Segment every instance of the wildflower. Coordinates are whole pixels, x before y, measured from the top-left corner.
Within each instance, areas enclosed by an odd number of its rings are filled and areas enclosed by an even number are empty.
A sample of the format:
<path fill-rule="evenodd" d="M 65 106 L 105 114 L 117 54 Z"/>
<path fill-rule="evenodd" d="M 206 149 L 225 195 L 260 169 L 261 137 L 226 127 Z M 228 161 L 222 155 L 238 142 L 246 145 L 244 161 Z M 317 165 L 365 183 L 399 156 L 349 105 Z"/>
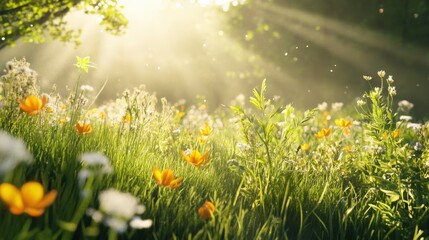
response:
<path fill-rule="evenodd" d="M 319 139 L 329 136 L 331 132 L 332 128 L 330 127 L 327 129 L 323 129 L 315 134 L 315 137 Z"/>
<path fill-rule="evenodd" d="M 341 110 L 344 104 L 345 103 L 339 102 L 335 102 L 331 104 L 331 107 L 332 111 L 337 111 Z"/>
<path fill-rule="evenodd" d="M 248 144 L 240 142 L 239 141 L 236 145 L 236 147 L 237 147 L 242 151 L 247 151 L 251 149 L 251 146 Z"/>
<path fill-rule="evenodd" d="M 6 174 L 15 168 L 18 164 L 23 163 L 30 163 L 32 160 L 32 156 L 28 151 L 23 141 L 15 138 L 6 133 L 7 132 L 0 131 L 0 176 Z"/>
<path fill-rule="evenodd" d="M 412 120 L 413 119 L 412 116 L 405 115 L 401 115 L 399 119 L 402 121 L 408 122 Z"/>
<path fill-rule="evenodd" d="M 32 95 L 28 97 L 27 97 L 24 102 L 20 99 L 19 102 L 19 106 L 21 110 L 25 112 L 29 115 L 34 115 L 36 114 L 46 105 L 47 101 L 48 101 L 46 96 L 44 94 L 41 100 L 40 98 Z"/>
<path fill-rule="evenodd" d="M 82 85 L 80 88 L 81 91 L 84 92 L 93 92 L 94 90 L 94 88 L 92 86 L 88 85 Z"/>
<path fill-rule="evenodd" d="M 353 150 L 352 146 L 348 145 L 346 146 L 345 146 L 344 150 L 347 152 L 352 152 Z"/>
<path fill-rule="evenodd" d="M 338 119 L 336 119 L 335 122 L 337 126 L 343 128 L 347 128 L 351 126 L 352 124 L 352 122 L 348 120 L 346 120 L 342 118 Z"/>
<path fill-rule="evenodd" d="M 122 121 L 125 123 L 130 123 L 131 121 L 131 116 L 128 112 L 126 115 L 122 117 Z"/>
<path fill-rule="evenodd" d="M 326 111 L 328 106 L 329 105 L 325 102 L 324 102 L 320 104 L 318 104 L 318 109 L 321 111 Z"/>
<path fill-rule="evenodd" d="M 361 107 L 363 106 L 367 103 L 361 99 L 358 99 L 357 101 L 357 105 L 360 107 Z"/>
<path fill-rule="evenodd" d="M 388 91 L 389 95 L 393 97 L 394 96 L 397 94 L 396 89 L 396 87 L 389 86 L 388 89 Z"/>
<path fill-rule="evenodd" d="M 378 71 L 377 73 L 380 78 L 384 78 L 385 74 L 385 71 L 383 70 Z"/>
<path fill-rule="evenodd" d="M 57 191 L 53 190 L 48 193 L 45 196 L 43 187 L 40 183 L 31 181 L 23 184 L 20 190 L 13 185 L 8 183 L 4 183 L 0 185 L 0 197 L 6 204 L 9 208 L 10 212 L 15 215 L 19 215 L 25 213 L 33 217 L 38 217 L 42 215 L 47 207 L 52 204 L 55 200 L 57 195 Z"/>
<path fill-rule="evenodd" d="M 209 122 L 205 122 L 204 125 L 204 127 L 201 127 L 199 130 L 199 131 L 201 135 L 206 137 L 209 136 L 212 130 L 211 126 L 207 123 Z"/>
<path fill-rule="evenodd" d="M 213 203 L 209 201 L 205 201 L 205 202 L 198 210 L 198 212 L 200 216 L 203 220 L 210 220 L 212 217 L 214 213 L 215 209 L 215 207 Z"/>
<path fill-rule="evenodd" d="M 389 75 L 386 81 L 387 81 L 387 82 L 390 86 L 394 81 L 392 75 Z"/>
<path fill-rule="evenodd" d="M 200 167 L 205 161 L 208 155 L 208 153 L 204 153 L 202 156 L 199 151 L 195 150 L 193 150 L 188 154 L 186 154 L 183 150 L 181 153 L 183 159 L 189 163 L 194 165 L 196 167 Z"/>
<path fill-rule="evenodd" d="M 132 228 L 149 228 L 152 224 L 152 220 L 143 220 L 136 216 L 138 214 L 143 214 L 145 210 L 145 207 L 139 203 L 137 198 L 129 193 L 125 193 L 112 189 L 107 189 L 109 190 L 102 191 L 99 196 L 100 207 L 100 211 L 90 210 L 89 209 L 88 214 L 92 217 L 94 221 L 98 222 L 103 221 L 104 224 L 113 229 L 117 232 L 121 233 L 126 231 L 128 227 L 128 221 Z"/>
<path fill-rule="evenodd" d="M 113 169 L 108 158 L 102 154 L 97 152 L 87 152 L 83 154 L 82 154 L 79 159 L 83 163 L 84 167 L 83 169 L 79 171 L 78 175 L 79 183 L 82 187 L 83 186 L 86 180 L 90 177 L 96 175 L 100 175 L 109 174 L 113 172 Z"/>
<path fill-rule="evenodd" d="M 161 172 L 158 168 L 154 168 L 153 171 L 153 177 L 155 180 L 159 185 L 164 186 L 168 188 L 178 188 L 181 186 L 180 182 L 184 179 L 182 178 L 178 178 L 174 179 L 174 175 L 172 170 L 170 169 L 166 169 Z"/>
<path fill-rule="evenodd" d="M 414 106 L 414 104 L 406 100 L 402 100 L 398 102 L 398 111 L 405 113 L 409 113 L 409 112 Z"/>
<path fill-rule="evenodd" d="M 372 77 L 370 76 L 363 75 L 363 79 L 367 81 L 373 80 L 372 79 Z"/>
<path fill-rule="evenodd" d="M 392 133 L 391 134 L 393 138 L 397 138 L 398 137 L 400 133 L 400 129 L 399 129 L 392 131 Z"/>
<path fill-rule="evenodd" d="M 310 149 L 310 145 L 307 143 L 305 143 L 301 145 L 300 148 L 304 151 L 308 151 Z"/>
<path fill-rule="evenodd" d="M 84 135 L 88 134 L 92 132 L 92 125 L 89 123 L 77 123 L 75 126 L 76 131 L 80 134 Z"/>

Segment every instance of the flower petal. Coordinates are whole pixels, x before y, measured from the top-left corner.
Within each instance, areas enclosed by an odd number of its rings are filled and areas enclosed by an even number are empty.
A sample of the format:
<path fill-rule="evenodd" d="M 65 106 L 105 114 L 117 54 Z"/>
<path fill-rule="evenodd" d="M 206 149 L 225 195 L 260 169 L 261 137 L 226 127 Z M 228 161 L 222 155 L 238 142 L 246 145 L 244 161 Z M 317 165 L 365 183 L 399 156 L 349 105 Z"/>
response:
<path fill-rule="evenodd" d="M 153 177 L 158 184 L 162 184 L 162 176 L 160 170 L 158 168 L 154 168 L 153 171 Z"/>
<path fill-rule="evenodd" d="M 43 208 L 26 208 L 25 211 L 27 214 L 33 217 L 37 217 L 41 216 L 44 213 L 45 209 Z"/>
<path fill-rule="evenodd" d="M 57 192 L 56 190 L 52 190 L 47 194 L 43 197 L 43 198 L 36 206 L 36 208 L 45 208 L 52 204 L 55 200 L 57 196 Z"/>
<path fill-rule="evenodd" d="M 6 204 L 10 206 L 13 205 L 14 199 L 18 196 L 20 196 L 20 192 L 19 191 L 14 185 L 8 183 L 4 183 L 0 185 L 0 197 Z"/>
<path fill-rule="evenodd" d="M 25 207 L 35 207 L 42 199 L 44 194 L 44 190 L 42 185 L 38 182 L 35 182 L 31 181 L 33 182 L 28 182 L 24 184 L 21 188 L 21 191 L 22 197 Z"/>

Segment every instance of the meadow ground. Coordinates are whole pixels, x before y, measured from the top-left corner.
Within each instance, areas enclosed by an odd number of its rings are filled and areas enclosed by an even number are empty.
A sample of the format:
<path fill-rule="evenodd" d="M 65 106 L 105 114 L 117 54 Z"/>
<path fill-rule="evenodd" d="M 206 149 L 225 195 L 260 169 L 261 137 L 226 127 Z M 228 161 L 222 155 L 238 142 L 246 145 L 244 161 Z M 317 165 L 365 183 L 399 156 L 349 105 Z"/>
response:
<path fill-rule="evenodd" d="M 281 98 L 268 96 L 269 81 L 255 88 L 249 99 L 242 94 L 232 101 L 231 106 L 208 112 L 204 101 L 191 107 L 184 102 L 173 103 L 158 98 L 141 87 L 123 93 L 121 97 L 99 106 L 93 104 L 99 92 L 82 83 L 91 65 L 88 58 L 80 58 L 76 66 L 80 74 L 68 97 L 59 97 L 54 87 L 51 93 L 40 93 L 36 74 L 25 60 L 12 60 L 6 64 L 5 74 L 1 76 L 0 147 L 0 239 L 429 239 L 428 197 L 429 161 L 429 123 L 419 122 L 408 115 L 414 104 L 406 101 L 396 102 L 395 80 L 383 71 L 362 78 L 369 83 L 368 91 L 355 103 L 321 103 L 317 108 L 304 111 L 296 110 L 292 105 L 284 105 Z"/>

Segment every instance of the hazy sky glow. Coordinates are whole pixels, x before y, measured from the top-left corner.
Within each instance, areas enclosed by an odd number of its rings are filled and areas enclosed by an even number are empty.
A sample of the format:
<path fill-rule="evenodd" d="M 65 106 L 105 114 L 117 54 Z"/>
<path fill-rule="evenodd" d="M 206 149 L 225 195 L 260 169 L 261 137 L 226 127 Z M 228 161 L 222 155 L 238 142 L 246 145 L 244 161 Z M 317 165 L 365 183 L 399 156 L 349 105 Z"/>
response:
<path fill-rule="evenodd" d="M 230 9 L 246 2 L 242 1 L 220 0 L 170 1 L 166 0 L 124 0 L 125 13 L 129 21 L 129 26 L 124 36 L 117 37 L 104 33 L 97 24 L 98 18 L 85 16 L 78 12 L 69 15 L 68 18 L 74 27 L 82 28 L 81 46 L 76 49 L 70 44 L 66 45 L 56 42 L 38 45 L 23 43 L 18 43 L 16 47 L 2 50 L 0 57 L 0 62 L 4 63 L 14 57 L 25 57 L 39 74 L 42 86 L 47 92 L 52 83 L 57 83 L 59 91 L 65 92 L 65 85 L 73 85 L 78 77 L 73 65 L 77 56 L 90 56 L 97 68 L 84 77 L 84 83 L 99 89 L 108 78 L 108 84 L 101 95 L 100 100 L 111 99 L 126 88 L 145 84 L 148 90 L 157 92 L 158 97 L 165 97 L 173 102 L 183 98 L 189 101 L 195 100 L 196 95 L 206 96 L 209 105 L 227 104 L 238 94 L 243 93 L 248 96 L 252 88 L 258 85 L 266 77 L 270 95 L 279 95 L 285 100 L 299 106 L 312 107 L 323 101 L 331 102 L 340 101 L 351 102 L 368 88 L 361 75 L 371 75 L 375 77 L 377 70 L 383 69 L 397 79 L 398 93 L 399 97 L 416 102 L 425 102 L 424 89 L 428 89 L 429 65 L 427 50 L 405 48 L 386 39 L 377 33 L 356 28 L 341 22 L 301 11 L 278 6 L 270 6 L 262 4 L 252 10 L 256 21 L 271 24 L 270 33 L 276 30 L 282 40 L 281 44 L 269 45 L 253 49 L 241 44 L 249 35 L 229 36 L 225 17 Z M 263 55 L 266 50 L 262 47 L 278 52 L 279 61 L 275 63 Z"/>

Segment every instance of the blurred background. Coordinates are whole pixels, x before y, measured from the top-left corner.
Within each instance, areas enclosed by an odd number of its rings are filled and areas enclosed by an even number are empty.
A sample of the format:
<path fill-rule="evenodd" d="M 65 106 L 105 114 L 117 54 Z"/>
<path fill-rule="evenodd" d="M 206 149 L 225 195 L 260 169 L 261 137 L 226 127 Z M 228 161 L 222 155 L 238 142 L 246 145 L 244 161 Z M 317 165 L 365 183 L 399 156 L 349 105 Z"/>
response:
<path fill-rule="evenodd" d="M 223 104 L 228 105 L 239 94 L 251 95 L 251 88 L 258 87 L 263 79 L 267 79 L 268 91 L 271 96 L 278 95 L 285 104 L 291 103 L 298 108 L 316 107 L 320 102 L 353 104 L 369 87 L 362 75 L 373 76 L 372 85 L 379 84 L 377 70 L 386 70 L 386 77 L 392 74 L 397 90 L 396 101 L 407 100 L 416 105 L 411 113 L 419 117 L 428 116 L 429 104 L 428 98 L 429 82 L 429 0 L 356 0 L 352 1 L 336 0 L 246 0 L 123 0 L 123 12 L 129 22 L 124 36 L 113 36 L 105 32 L 98 24 L 101 20 L 96 16 L 88 16 L 78 11 L 67 14 L 66 19 L 72 27 L 82 29 L 79 47 L 55 41 L 38 44 L 17 41 L 15 47 L 5 47 L 0 50 L 0 65 L 11 59 L 24 57 L 39 74 L 39 80 L 44 91 L 49 92 L 53 83 L 61 93 L 66 94 L 66 86 L 74 87 L 79 73 L 73 65 L 76 61 L 76 56 L 89 56 L 96 67 L 85 74 L 81 83 L 91 85 L 98 91 L 107 80 L 106 86 L 97 100 L 101 103 L 114 98 L 124 90 L 144 84 L 147 90 L 172 102 L 184 99 L 189 103 L 194 103 L 204 96 L 211 111 Z"/>

